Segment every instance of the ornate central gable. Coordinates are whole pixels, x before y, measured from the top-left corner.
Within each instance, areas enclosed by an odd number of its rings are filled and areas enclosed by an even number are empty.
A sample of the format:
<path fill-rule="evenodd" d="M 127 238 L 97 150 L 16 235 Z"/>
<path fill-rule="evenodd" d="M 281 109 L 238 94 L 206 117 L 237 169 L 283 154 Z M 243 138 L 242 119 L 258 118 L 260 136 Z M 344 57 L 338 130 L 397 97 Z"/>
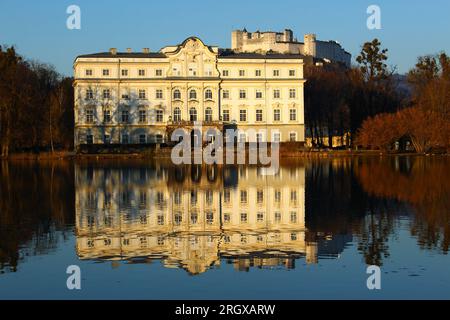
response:
<path fill-rule="evenodd" d="M 195 77 L 217 77 L 219 76 L 216 65 L 218 53 L 217 49 L 206 46 L 199 38 L 194 37 L 190 37 L 177 47 L 174 47 L 163 49 L 163 51 L 169 59 L 170 65 L 168 72 L 168 77 L 186 77 L 190 78 Z"/>

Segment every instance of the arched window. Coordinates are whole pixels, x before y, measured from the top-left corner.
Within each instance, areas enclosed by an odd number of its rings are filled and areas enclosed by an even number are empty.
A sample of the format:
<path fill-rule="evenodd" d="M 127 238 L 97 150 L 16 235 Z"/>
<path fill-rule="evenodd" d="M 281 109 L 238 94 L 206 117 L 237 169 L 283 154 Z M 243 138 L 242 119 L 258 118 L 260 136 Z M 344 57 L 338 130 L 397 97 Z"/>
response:
<path fill-rule="evenodd" d="M 205 109 L 205 122 L 212 122 L 212 109 L 208 107 L 208 108 Z"/>
<path fill-rule="evenodd" d="M 180 122 L 181 120 L 181 112 L 180 108 L 176 107 L 174 110 L 173 115 L 173 121 L 176 122 Z"/>
<path fill-rule="evenodd" d="M 189 99 L 194 100 L 198 99 L 197 98 L 197 92 L 194 90 L 190 90 L 189 95 Z"/>
<path fill-rule="evenodd" d="M 213 95 L 211 90 L 209 89 L 208 88 L 205 92 L 205 100 L 211 100 L 213 99 Z"/>
<path fill-rule="evenodd" d="M 181 94 L 180 90 L 176 89 L 175 91 L 174 89 L 173 95 L 173 99 L 176 100 L 181 100 Z"/>
<path fill-rule="evenodd" d="M 195 108 L 191 108 L 189 111 L 190 119 L 190 121 L 197 121 L 197 110 Z"/>

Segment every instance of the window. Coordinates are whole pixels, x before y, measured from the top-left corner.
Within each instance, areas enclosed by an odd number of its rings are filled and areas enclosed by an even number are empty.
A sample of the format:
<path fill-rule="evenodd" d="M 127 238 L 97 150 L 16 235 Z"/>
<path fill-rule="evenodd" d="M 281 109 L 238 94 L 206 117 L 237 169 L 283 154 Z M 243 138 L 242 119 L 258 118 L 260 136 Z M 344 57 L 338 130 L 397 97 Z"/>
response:
<path fill-rule="evenodd" d="M 159 89 L 157 90 L 156 91 L 156 99 L 163 99 L 163 90 Z"/>
<path fill-rule="evenodd" d="M 198 219 L 198 214 L 196 213 L 192 213 L 191 216 L 191 224 L 195 225 L 196 223 L 197 225 Z"/>
<path fill-rule="evenodd" d="M 281 134 L 279 132 L 275 132 L 277 133 L 274 133 L 273 138 L 273 142 L 279 143 L 281 140 Z"/>
<path fill-rule="evenodd" d="M 197 67 L 196 63 L 192 63 L 190 64 L 189 65 L 188 70 L 188 74 L 190 77 L 194 77 L 197 76 Z"/>
<path fill-rule="evenodd" d="M 258 90 L 256 92 L 256 99 L 262 99 L 263 98 L 263 94 L 262 91 Z"/>
<path fill-rule="evenodd" d="M 122 134 L 122 144 L 128 144 L 129 142 L 129 135 L 127 134 Z"/>
<path fill-rule="evenodd" d="M 174 217 L 175 226 L 176 224 L 177 226 L 181 224 L 183 219 L 182 218 L 182 214 L 180 213 L 176 213 Z"/>
<path fill-rule="evenodd" d="M 247 191 L 243 190 L 241 190 L 240 193 L 240 202 L 243 204 L 247 203 Z"/>
<path fill-rule="evenodd" d="M 296 223 L 297 221 L 297 213 L 295 212 L 291 212 L 290 215 L 290 219 L 291 223 Z"/>
<path fill-rule="evenodd" d="M 122 69 L 121 71 L 121 75 L 125 77 L 129 76 L 128 75 L 128 70 L 126 69 Z"/>
<path fill-rule="evenodd" d="M 248 219 L 247 213 L 241 213 L 241 218 L 240 216 L 241 223 L 247 223 Z"/>
<path fill-rule="evenodd" d="M 146 123 L 147 121 L 147 115 L 146 110 L 139 110 L 139 123 Z"/>
<path fill-rule="evenodd" d="M 146 99 L 146 90 L 141 89 L 141 90 L 138 91 L 139 100 L 140 99 Z"/>
<path fill-rule="evenodd" d="M 275 109 L 274 112 L 274 121 L 281 121 L 281 114 L 280 109 Z"/>
<path fill-rule="evenodd" d="M 206 216 L 206 220 L 207 224 L 211 225 L 212 223 L 213 225 L 214 220 L 214 216 L 213 212 L 207 212 Z"/>
<path fill-rule="evenodd" d="M 244 90 L 240 90 L 239 94 L 239 98 L 242 99 L 246 99 L 246 91 Z"/>
<path fill-rule="evenodd" d="M 176 89 L 175 91 L 174 89 L 173 95 L 173 99 L 176 100 L 181 100 L 181 94 L 180 90 Z"/>
<path fill-rule="evenodd" d="M 157 77 L 161 77 L 162 75 L 162 69 L 156 69 L 155 73 Z"/>
<path fill-rule="evenodd" d="M 229 70 L 223 70 L 222 74 L 224 77 L 228 77 L 229 75 Z"/>
<path fill-rule="evenodd" d="M 141 144 L 145 144 L 146 142 L 146 136 L 145 134 L 141 134 L 140 136 L 139 134 L 139 143 Z"/>
<path fill-rule="evenodd" d="M 92 100 L 94 98 L 93 91 L 92 89 L 87 89 L 86 92 L 86 100 Z"/>
<path fill-rule="evenodd" d="M 122 99 L 125 100 L 130 100 L 130 98 L 128 94 L 122 94 Z"/>
<path fill-rule="evenodd" d="M 139 69 L 138 71 L 138 75 L 141 76 L 145 76 L 145 70 L 143 69 Z"/>
<path fill-rule="evenodd" d="M 275 77 L 279 77 L 280 75 L 280 70 L 273 70 L 273 76 Z"/>
<path fill-rule="evenodd" d="M 197 92 L 194 90 L 190 90 L 189 95 L 189 99 L 192 100 L 196 100 L 197 98 Z"/>
<path fill-rule="evenodd" d="M 103 69 L 102 72 L 103 76 L 109 76 L 110 74 L 110 73 L 109 69 Z"/>
<path fill-rule="evenodd" d="M 294 77 L 296 75 L 296 71 L 294 70 L 289 70 L 289 75 L 290 77 Z"/>
<path fill-rule="evenodd" d="M 159 109 L 157 110 L 156 111 L 156 122 L 163 122 L 163 110 Z"/>
<path fill-rule="evenodd" d="M 93 73 L 92 69 L 86 69 L 85 71 L 85 75 L 88 76 L 92 76 L 93 74 Z"/>
<path fill-rule="evenodd" d="M 230 121 L 230 115 L 229 110 L 223 110 L 223 121 L 228 122 Z"/>
<path fill-rule="evenodd" d="M 181 112 L 180 108 L 176 107 L 174 110 L 173 121 L 176 122 L 180 122 L 181 120 Z"/>
<path fill-rule="evenodd" d="M 195 108 L 191 108 L 189 111 L 190 119 L 190 121 L 197 121 L 197 110 Z"/>
<path fill-rule="evenodd" d="M 231 194 L 230 190 L 224 190 L 224 203 L 225 203 L 229 204 L 231 201 Z"/>
<path fill-rule="evenodd" d="M 244 77 L 245 75 L 245 70 L 239 70 L 239 75 L 240 77 Z"/>
<path fill-rule="evenodd" d="M 205 92 L 205 100 L 211 100 L 213 99 L 213 95 L 211 90 L 209 89 L 208 88 Z"/>
<path fill-rule="evenodd" d="M 296 142 L 297 138 L 296 138 L 297 136 L 295 132 L 291 132 L 290 135 L 290 141 L 292 142 Z"/>
<path fill-rule="evenodd" d="M 257 193 L 257 203 L 260 204 L 264 202 L 264 191 L 262 190 L 258 190 Z"/>
<path fill-rule="evenodd" d="M 258 212 L 257 215 L 257 222 L 261 223 L 262 222 L 264 221 L 264 213 L 260 212 Z M 260 239 L 259 241 L 261 241 Z"/>
<path fill-rule="evenodd" d="M 280 223 L 281 221 L 281 213 L 279 212 L 275 212 L 275 218 L 274 216 L 275 220 L 275 223 Z"/>
<path fill-rule="evenodd" d="M 275 190 L 274 195 L 275 201 L 276 203 L 280 203 L 281 201 L 281 191 L 279 190 Z"/>
<path fill-rule="evenodd" d="M 103 138 L 104 144 L 109 144 L 111 143 L 111 139 L 110 135 L 105 134 Z"/>
<path fill-rule="evenodd" d="M 224 222 L 226 223 L 230 223 L 231 219 L 231 215 L 229 213 L 225 213 L 224 216 Z"/>
<path fill-rule="evenodd" d="M 263 110 L 256 110 L 256 121 L 258 122 L 262 122 L 263 120 Z"/>
<path fill-rule="evenodd" d="M 274 99 L 280 99 L 281 95 L 281 94 L 279 89 L 276 89 L 273 91 L 273 95 Z"/>
<path fill-rule="evenodd" d="M 240 110 L 240 121 L 242 122 L 246 122 L 247 120 L 247 111 L 245 110 Z"/>
<path fill-rule="evenodd" d="M 121 116 L 121 122 L 124 123 L 128 123 L 129 121 L 129 111 L 127 110 L 123 110 Z"/>
<path fill-rule="evenodd" d="M 111 111 L 109 110 L 104 110 L 103 115 L 103 122 L 106 123 L 111 123 Z"/>
<path fill-rule="evenodd" d="M 110 91 L 109 89 L 105 89 L 104 91 L 103 89 L 103 98 L 105 99 L 109 99 L 111 96 Z"/>
<path fill-rule="evenodd" d="M 289 98 L 291 99 L 295 99 L 296 97 L 296 89 L 290 89 L 289 92 Z"/>
<path fill-rule="evenodd" d="M 164 142 L 164 138 L 163 135 L 159 134 L 157 134 L 156 137 L 156 143 L 161 144 Z"/>
<path fill-rule="evenodd" d="M 293 190 L 291 190 L 290 197 L 290 201 L 293 203 L 297 202 L 297 191 Z"/>
<path fill-rule="evenodd" d="M 208 107 L 207 109 L 206 107 L 205 114 L 205 121 L 208 122 L 212 122 L 212 109 Z"/>
<path fill-rule="evenodd" d="M 213 72 L 210 68 L 211 67 L 205 68 L 205 72 L 204 70 L 205 76 L 209 76 L 209 77 L 213 76 Z"/>
<path fill-rule="evenodd" d="M 223 99 L 228 99 L 230 98 L 230 94 L 229 90 L 223 90 Z"/>
<path fill-rule="evenodd" d="M 296 113 L 296 109 L 290 109 L 290 121 L 295 121 L 297 120 Z"/>
<path fill-rule="evenodd" d="M 86 112 L 86 123 L 91 124 L 95 123 L 94 122 L 94 110 L 92 109 L 87 109 Z"/>
<path fill-rule="evenodd" d="M 255 69 L 255 76 L 257 77 L 261 77 L 261 73 L 262 75 L 261 70 L 257 69 L 256 71 Z"/>

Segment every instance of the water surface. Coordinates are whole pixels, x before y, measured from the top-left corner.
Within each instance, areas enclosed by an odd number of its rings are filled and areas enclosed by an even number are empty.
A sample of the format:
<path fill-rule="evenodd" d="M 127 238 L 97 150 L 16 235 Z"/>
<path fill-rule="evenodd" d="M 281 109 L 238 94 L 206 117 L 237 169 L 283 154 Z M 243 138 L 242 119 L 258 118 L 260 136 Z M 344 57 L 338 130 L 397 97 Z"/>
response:
<path fill-rule="evenodd" d="M 118 161 L 1 162 L 0 167 L 0 299 L 342 299 L 450 298 L 449 251 L 450 227 L 450 166 L 447 158 L 389 157 L 298 161 L 285 162 L 277 176 L 265 176 L 263 168 L 252 166 L 195 166 L 175 167 L 170 164 L 137 160 Z M 66 288 L 66 267 L 77 264 L 82 270 L 82 290 L 73 292 Z M 378 291 L 367 290 L 367 265 L 379 265 L 382 271 L 382 289 Z"/>

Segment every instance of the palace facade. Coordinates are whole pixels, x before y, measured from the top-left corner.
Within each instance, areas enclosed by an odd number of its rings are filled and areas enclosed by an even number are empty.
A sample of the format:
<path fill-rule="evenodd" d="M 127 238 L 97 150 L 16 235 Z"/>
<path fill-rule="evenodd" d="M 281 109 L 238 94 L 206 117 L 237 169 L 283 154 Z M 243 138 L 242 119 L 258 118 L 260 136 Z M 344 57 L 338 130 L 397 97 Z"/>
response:
<path fill-rule="evenodd" d="M 197 37 L 189 37 L 181 45 L 164 47 L 158 53 L 145 49 L 141 52 L 118 52 L 115 48 L 107 52 L 78 56 L 74 62 L 75 112 L 75 146 L 94 144 L 157 144 L 169 142 L 173 131 L 179 127 L 191 135 L 200 124 L 203 134 L 210 129 L 221 131 L 228 129 L 237 130 L 236 136 L 240 141 L 253 142 L 258 141 L 305 142 L 304 113 L 304 93 L 303 56 L 299 54 L 261 53 L 238 52 L 206 45 Z"/>

